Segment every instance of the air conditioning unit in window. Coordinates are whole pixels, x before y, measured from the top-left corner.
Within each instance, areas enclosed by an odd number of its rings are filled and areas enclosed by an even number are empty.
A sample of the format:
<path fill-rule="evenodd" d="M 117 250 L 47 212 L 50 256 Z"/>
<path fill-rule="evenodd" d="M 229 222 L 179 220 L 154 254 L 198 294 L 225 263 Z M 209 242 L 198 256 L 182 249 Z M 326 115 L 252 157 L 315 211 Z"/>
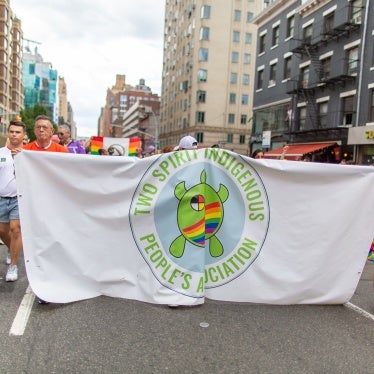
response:
<path fill-rule="evenodd" d="M 269 80 L 269 86 L 274 86 L 276 84 L 275 80 Z"/>
<path fill-rule="evenodd" d="M 352 18 L 351 22 L 354 24 L 361 24 L 362 22 L 362 17 L 360 12 L 359 14 L 355 14 Z"/>

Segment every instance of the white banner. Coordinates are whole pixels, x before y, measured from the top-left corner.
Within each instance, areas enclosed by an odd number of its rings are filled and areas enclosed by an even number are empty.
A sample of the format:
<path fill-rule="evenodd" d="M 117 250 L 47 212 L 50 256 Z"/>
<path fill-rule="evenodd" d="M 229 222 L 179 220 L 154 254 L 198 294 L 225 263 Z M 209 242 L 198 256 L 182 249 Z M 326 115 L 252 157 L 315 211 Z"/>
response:
<path fill-rule="evenodd" d="M 38 296 L 51 302 L 64 303 L 104 295 L 138 300 L 153 303 L 191 305 L 203 303 L 205 297 L 217 300 L 279 304 L 315 303 L 320 304 L 344 303 L 351 298 L 359 280 L 374 233 L 374 171 L 373 167 L 351 166 L 272 160 L 254 160 L 225 150 L 207 149 L 169 153 L 142 159 L 126 157 L 105 157 L 25 151 L 15 157 L 26 270 L 31 287 Z"/>

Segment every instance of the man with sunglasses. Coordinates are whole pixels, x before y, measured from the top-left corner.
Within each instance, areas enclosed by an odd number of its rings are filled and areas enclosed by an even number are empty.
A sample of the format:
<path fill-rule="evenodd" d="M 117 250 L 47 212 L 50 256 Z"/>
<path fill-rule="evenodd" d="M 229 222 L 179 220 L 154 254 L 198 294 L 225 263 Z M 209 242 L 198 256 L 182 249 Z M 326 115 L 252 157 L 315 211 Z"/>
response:
<path fill-rule="evenodd" d="M 57 134 L 59 138 L 60 142 L 58 143 L 60 144 L 66 148 L 67 148 L 70 153 L 81 154 L 86 154 L 85 150 L 81 143 L 72 139 L 71 138 L 71 133 L 70 126 L 66 124 L 63 124 L 58 126 L 58 130 Z"/>

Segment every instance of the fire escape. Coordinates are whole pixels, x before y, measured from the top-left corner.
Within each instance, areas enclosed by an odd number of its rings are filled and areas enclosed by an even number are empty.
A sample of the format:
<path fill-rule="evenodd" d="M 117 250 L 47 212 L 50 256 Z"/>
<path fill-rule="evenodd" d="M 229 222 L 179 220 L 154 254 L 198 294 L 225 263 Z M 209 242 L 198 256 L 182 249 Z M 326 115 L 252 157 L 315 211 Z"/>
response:
<path fill-rule="evenodd" d="M 354 59 L 346 58 L 332 69 L 332 55 L 323 56 L 323 48 L 330 45 L 333 50 L 332 42 L 337 42 L 343 38 L 347 38 L 354 32 L 359 32 L 361 25 L 361 21 L 362 7 L 358 8 L 349 6 L 343 8 L 340 12 L 332 13 L 324 17 L 320 23 L 312 24 L 303 28 L 302 32 L 291 40 L 290 51 L 306 64 L 300 63 L 299 74 L 295 77 L 290 79 L 287 84 L 287 94 L 292 95 L 293 111 L 296 115 L 298 125 L 293 124 L 291 132 L 293 133 L 305 130 L 317 130 L 327 127 L 326 118 L 320 111 L 319 105 L 316 100 L 322 91 L 327 89 L 332 90 L 338 87 L 343 87 L 349 82 L 353 83 L 356 79 L 358 67 L 358 56 Z M 297 111 L 298 103 L 306 103 L 303 116 Z M 334 117 L 335 128 L 341 119 Z M 331 70 L 335 71 L 333 76 Z"/>

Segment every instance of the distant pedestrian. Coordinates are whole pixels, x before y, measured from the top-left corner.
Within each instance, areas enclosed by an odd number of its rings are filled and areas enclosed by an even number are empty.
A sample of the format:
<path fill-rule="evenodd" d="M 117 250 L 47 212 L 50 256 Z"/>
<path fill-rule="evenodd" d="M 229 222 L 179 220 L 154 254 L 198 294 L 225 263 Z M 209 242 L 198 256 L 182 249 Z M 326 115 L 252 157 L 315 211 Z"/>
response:
<path fill-rule="evenodd" d="M 26 133 L 26 127 L 24 123 L 20 121 L 11 121 L 8 130 L 8 137 L 9 141 L 8 146 L 0 148 L 0 235 L 4 242 L 10 250 L 10 260 L 7 256 L 7 261 L 8 267 L 5 279 L 8 282 L 16 281 L 18 278 L 18 269 L 17 264 L 22 248 L 22 239 L 18 203 L 15 172 L 14 165 L 14 158 L 22 149 L 24 137 Z"/>
<path fill-rule="evenodd" d="M 109 154 L 107 150 L 108 149 L 102 148 L 101 147 L 98 151 L 98 154 L 102 156 L 108 156 Z"/>
<path fill-rule="evenodd" d="M 175 151 L 174 150 L 174 146 L 172 145 L 168 145 L 170 146 L 166 146 L 162 148 L 161 153 L 167 153 Z"/>
<path fill-rule="evenodd" d="M 53 134 L 51 140 L 56 143 L 59 144 L 60 144 L 60 140 L 58 135 L 57 134 Z"/>
<path fill-rule="evenodd" d="M 198 144 L 197 140 L 193 137 L 189 135 L 187 136 L 185 136 L 180 139 L 179 145 L 178 147 L 179 151 L 182 150 L 191 150 L 196 149 L 198 148 Z"/>
<path fill-rule="evenodd" d="M 143 151 L 144 150 L 140 147 L 139 146 L 136 150 L 136 157 L 140 158 L 144 158 Z"/>
<path fill-rule="evenodd" d="M 251 157 L 255 159 L 260 159 L 264 158 L 264 151 L 260 148 L 257 149 L 252 153 Z"/>
<path fill-rule="evenodd" d="M 68 149 L 69 153 L 82 154 L 86 154 L 86 152 L 84 148 L 80 142 L 76 141 L 71 138 L 71 131 L 70 126 L 66 124 L 58 125 L 58 129 L 57 134 L 59 138 L 59 143 L 63 146 Z"/>

